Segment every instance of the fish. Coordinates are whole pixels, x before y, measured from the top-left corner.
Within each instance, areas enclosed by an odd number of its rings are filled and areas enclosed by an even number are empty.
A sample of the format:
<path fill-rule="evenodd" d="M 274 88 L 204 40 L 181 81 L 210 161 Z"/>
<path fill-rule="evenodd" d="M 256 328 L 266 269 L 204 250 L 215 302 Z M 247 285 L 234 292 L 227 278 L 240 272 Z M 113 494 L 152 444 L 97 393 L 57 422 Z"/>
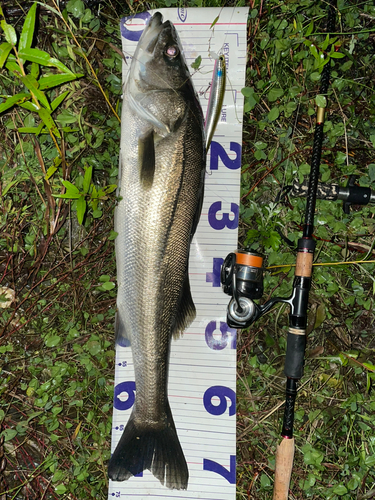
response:
<path fill-rule="evenodd" d="M 219 119 L 222 108 L 226 85 L 226 65 L 224 56 L 220 55 L 215 61 L 208 105 L 205 124 L 206 144 L 206 149 L 208 152 Z"/>
<path fill-rule="evenodd" d="M 118 342 L 130 341 L 134 366 L 136 391 L 135 400 L 129 420 L 108 464 L 108 476 L 115 481 L 123 481 L 148 469 L 167 488 L 180 490 L 187 489 L 189 474 L 185 457 L 179 440 L 168 400 L 168 373 L 171 338 L 178 338 L 193 320 L 196 314 L 189 283 L 188 264 L 190 244 L 198 223 L 203 202 L 206 153 L 203 113 L 193 86 L 178 35 L 173 23 L 165 21 L 158 11 L 153 15 L 140 38 L 130 67 L 123 97 L 122 122 L 126 132 L 122 134 L 120 153 L 119 192 L 120 199 L 115 210 L 115 230 L 118 234 L 115 241 L 118 292 L 117 299 L 116 335 Z"/>

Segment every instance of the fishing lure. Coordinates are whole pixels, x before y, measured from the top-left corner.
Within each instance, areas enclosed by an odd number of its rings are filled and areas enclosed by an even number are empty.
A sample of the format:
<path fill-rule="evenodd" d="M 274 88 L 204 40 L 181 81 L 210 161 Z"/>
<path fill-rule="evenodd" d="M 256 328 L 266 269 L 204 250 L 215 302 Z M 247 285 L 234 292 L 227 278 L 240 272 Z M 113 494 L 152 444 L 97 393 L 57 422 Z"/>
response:
<path fill-rule="evenodd" d="M 206 146 L 206 150 L 208 151 L 219 119 L 224 98 L 226 83 L 226 70 L 225 59 L 223 54 L 216 59 L 212 79 L 209 99 L 205 124 Z"/>

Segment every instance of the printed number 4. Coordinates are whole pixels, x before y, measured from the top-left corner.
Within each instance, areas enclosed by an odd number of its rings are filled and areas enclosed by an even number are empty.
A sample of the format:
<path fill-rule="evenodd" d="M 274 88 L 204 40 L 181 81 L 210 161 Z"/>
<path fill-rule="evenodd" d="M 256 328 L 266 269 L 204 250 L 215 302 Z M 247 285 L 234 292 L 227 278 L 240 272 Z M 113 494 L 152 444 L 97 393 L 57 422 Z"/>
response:
<path fill-rule="evenodd" d="M 230 459 L 230 466 L 229 470 L 223 466 L 216 462 L 208 459 L 203 459 L 203 470 L 211 471 L 220 475 L 225 479 L 231 484 L 235 484 L 236 480 L 236 456 L 231 454 Z"/>

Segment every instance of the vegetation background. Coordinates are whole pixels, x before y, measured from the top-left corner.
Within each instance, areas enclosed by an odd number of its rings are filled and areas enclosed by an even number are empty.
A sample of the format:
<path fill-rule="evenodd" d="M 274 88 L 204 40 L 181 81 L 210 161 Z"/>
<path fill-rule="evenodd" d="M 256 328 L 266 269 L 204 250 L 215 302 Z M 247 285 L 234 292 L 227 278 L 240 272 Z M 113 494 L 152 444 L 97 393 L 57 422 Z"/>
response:
<path fill-rule="evenodd" d="M 25 1 L 1 0 L 0 5 L 0 295 L 0 372 L 0 499 L 107 499 L 106 463 L 109 459 L 114 365 L 113 328 L 116 298 L 113 217 L 120 136 L 121 64 L 119 20 L 123 15 L 166 6 L 222 6 L 245 5 L 245 1 L 197 0 L 118 1 L 114 0 Z M 361 186 L 375 187 L 375 92 L 375 8 L 372 1 L 337 0 L 337 33 L 328 41 L 325 34 L 327 2 L 306 0 L 249 0 L 247 81 L 243 93 L 245 97 L 240 230 L 240 247 L 249 246 L 266 254 L 267 266 L 279 266 L 265 272 L 265 297 L 290 295 L 296 244 L 304 215 L 305 199 L 278 195 L 295 180 L 302 182 L 309 171 L 316 102 L 320 103 L 319 80 L 324 63 L 333 66 L 321 169 L 321 182 L 345 184 L 353 173 Z M 308 353 L 296 410 L 296 450 L 291 499 L 366 499 L 375 497 L 374 296 L 374 206 L 353 207 L 349 215 L 343 212 L 341 203 L 320 200 L 316 209 L 316 264 L 310 302 Z M 238 345 L 238 455 L 237 498 L 263 500 L 272 496 L 274 457 L 282 420 L 284 393 L 283 361 L 288 317 L 283 306 L 266 315 L 249 330 L 241 333 Z"/>

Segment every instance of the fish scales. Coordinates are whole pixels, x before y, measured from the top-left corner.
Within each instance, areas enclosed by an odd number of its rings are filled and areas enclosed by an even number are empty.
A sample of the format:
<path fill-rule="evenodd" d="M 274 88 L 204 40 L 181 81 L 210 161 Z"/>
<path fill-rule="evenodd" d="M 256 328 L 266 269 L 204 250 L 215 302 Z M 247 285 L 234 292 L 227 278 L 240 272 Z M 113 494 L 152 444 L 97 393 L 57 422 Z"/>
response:
<path fill-rule="evenodd" d="M 127 131 L 121 144 L 121 156 L 119 182 L 121 200 L 116 209 L 115 217 L 118 290 L 117 337 L 129 338 L 132 348 L 136 386 L 136 397 L 131 416 L 109 464 L 109 476 L 114 480 L 123 481 L 147 468 L 168 488 L 187 489 L 188 471 L 185 458 L 179 442 L 168 401 L 167 390 L 170 344 L 172 335 L 177 336 L 189 325 L 195 315 L 195 309 L 191 296 L 188 278 L 188 261 L 190 244 L 201 212 L 206 154 L 202 112 L 193 88 L 177 34 L 171 22 L 162 23 L 162 16 L 156 12 L 143 33 L 132 62 L 123 100 L 122 119 Z"/>

